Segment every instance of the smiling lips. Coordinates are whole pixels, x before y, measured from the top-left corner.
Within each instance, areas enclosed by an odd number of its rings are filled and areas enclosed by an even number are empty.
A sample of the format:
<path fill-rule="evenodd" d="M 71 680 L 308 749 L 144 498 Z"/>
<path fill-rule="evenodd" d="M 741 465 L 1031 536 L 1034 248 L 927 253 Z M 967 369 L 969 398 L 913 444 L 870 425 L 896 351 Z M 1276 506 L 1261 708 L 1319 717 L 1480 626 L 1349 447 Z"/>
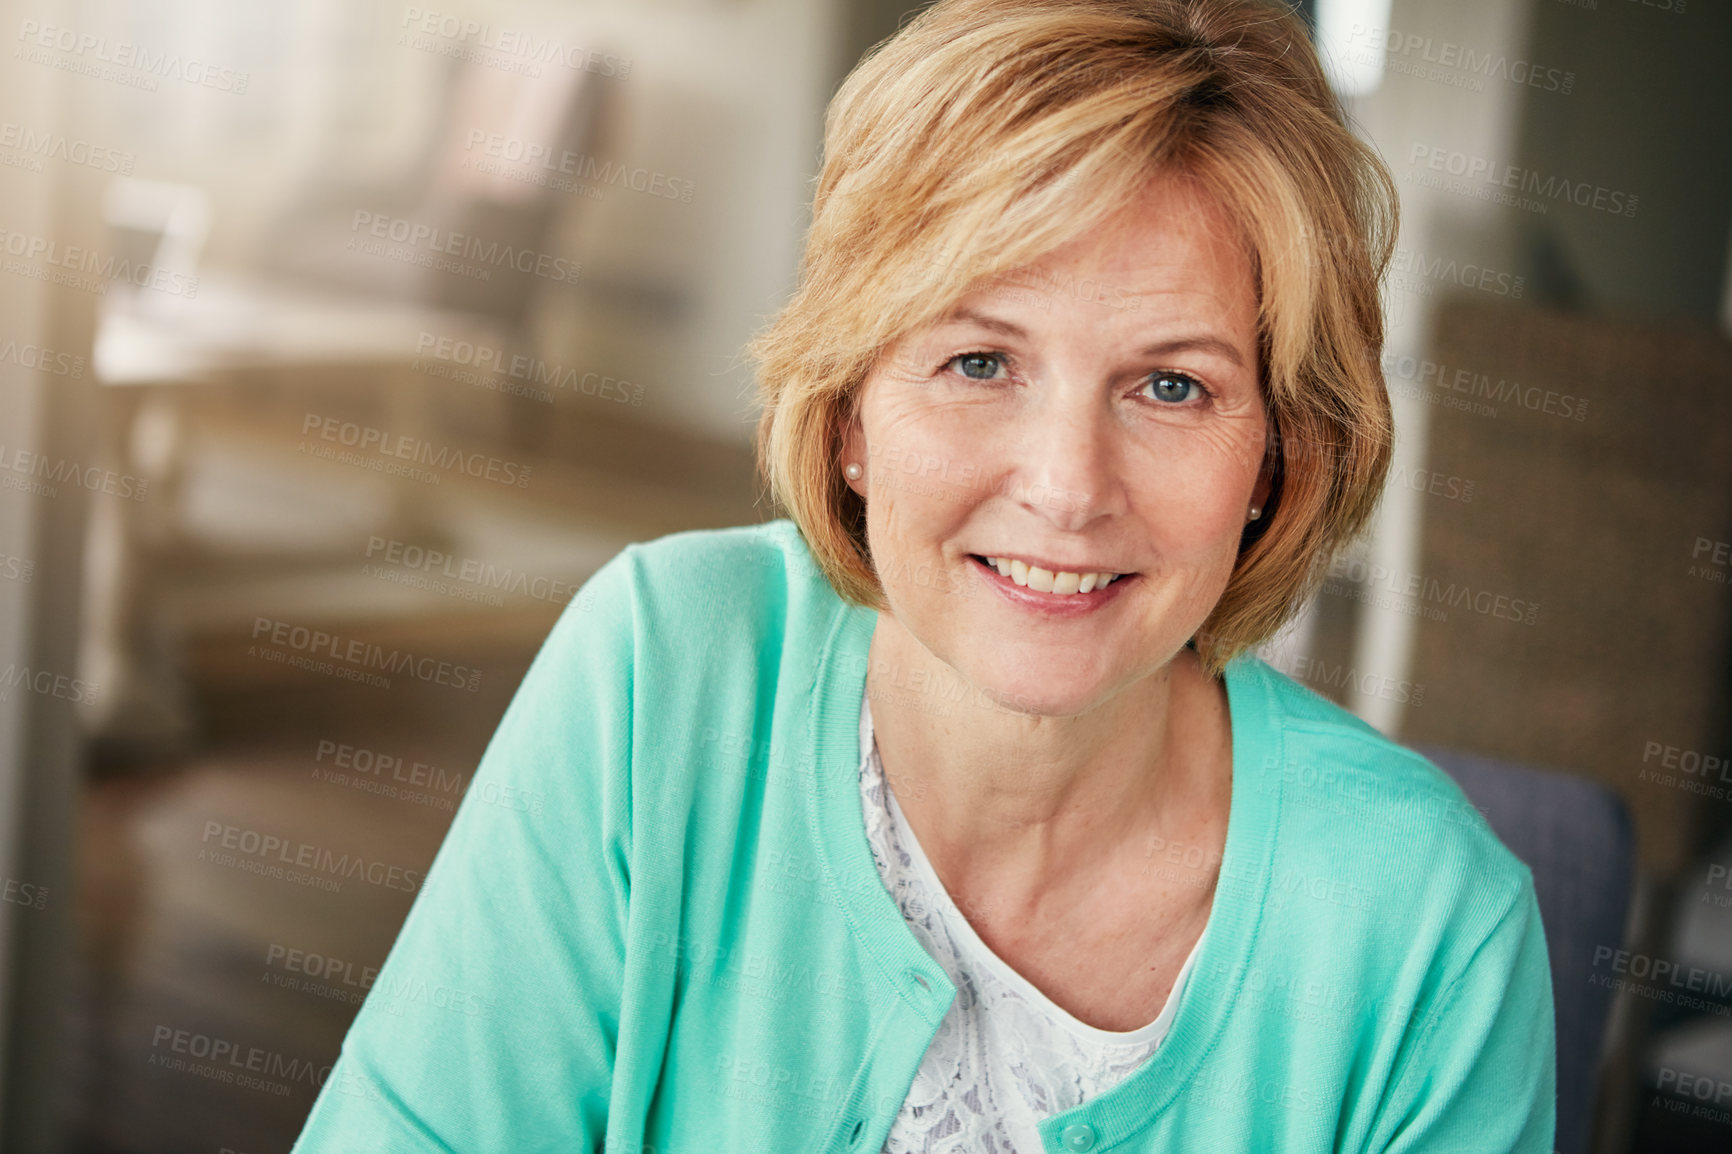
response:
<path fill-rule="evenodd" d="M 1061 595 L 1085 594 L 1108 585 L 1120 578 L 1122 574 L 1099 571 L 1078 572 L 1065 570 L 1054 570 L 1030 565 L 1021 560 L 997 556 L 979 556 L 983 563 L 996 568 L 1001 575 L 1010 578 L 1015 584 L 1040 592 Z"/>

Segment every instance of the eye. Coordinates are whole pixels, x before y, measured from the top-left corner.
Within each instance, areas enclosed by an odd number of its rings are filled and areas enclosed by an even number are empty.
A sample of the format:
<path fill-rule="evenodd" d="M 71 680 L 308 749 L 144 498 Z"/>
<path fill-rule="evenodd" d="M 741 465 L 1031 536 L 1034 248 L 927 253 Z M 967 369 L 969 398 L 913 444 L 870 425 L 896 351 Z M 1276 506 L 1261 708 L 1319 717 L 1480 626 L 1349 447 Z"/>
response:
<path fill-rule="evenodd" d="M 1175 404 L 1183 403 L 1204 392 L 1200 383 L 1188 375 L 1180 372 L 1168 371 L 1157 371 L 1148 376 L 1146 383 L 1155 399 L 1165 402 Z"/>
<path fill-rule="evenodd" d="M 946 362 L 944 367 L 957 366 L 965 377 L 976 380 L 991 380 L 996 378 L 1003 367 L 1003 361 L 997 354 L 976 352 L 959 355 Z"/>

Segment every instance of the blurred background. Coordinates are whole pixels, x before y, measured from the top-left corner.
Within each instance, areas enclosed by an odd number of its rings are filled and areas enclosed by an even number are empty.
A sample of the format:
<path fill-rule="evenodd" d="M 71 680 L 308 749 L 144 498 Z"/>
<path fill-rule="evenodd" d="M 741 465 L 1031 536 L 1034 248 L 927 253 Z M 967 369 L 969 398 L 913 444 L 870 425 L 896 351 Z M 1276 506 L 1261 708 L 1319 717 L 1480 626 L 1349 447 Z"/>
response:
<path fill-rule="evenodd" d="M 3 0 L 0 124 L 0 1146 L 9 1151 L 280 1153 L 288 1150 L 493 729 L 541 640 L 585 578 L 629 541 L 774 517 L 753 474 L 751 378 L 738 350 L 791 289 L 828 98 L 854 62 L 920 6 L 888 0 L 601 0 L 556 4 L 439 0 L 437 9 L 375 0 Z M 1636 882 L 1623 927 L 1553 974 L 1560 996 L 1596 988 L 1611 1002 L 1589 1121 L 1559 1135 L 1559 1149 L 1617 1152 L 1732 1149 L 1732 279 L 1732 7 L 1714 0 L 1322 0 L 1303 6 L 1359 132 L 1385 156 L 1404 197 L 1401 246 L 1386 294 L 1399 449 L 1376 529 L 1265 657 L 1399 739 L 1558 772 L 1611 790 L 1634 822 Z M 264 1052 L 260 1076 L 230 1081 L 186 1055 Z"/>

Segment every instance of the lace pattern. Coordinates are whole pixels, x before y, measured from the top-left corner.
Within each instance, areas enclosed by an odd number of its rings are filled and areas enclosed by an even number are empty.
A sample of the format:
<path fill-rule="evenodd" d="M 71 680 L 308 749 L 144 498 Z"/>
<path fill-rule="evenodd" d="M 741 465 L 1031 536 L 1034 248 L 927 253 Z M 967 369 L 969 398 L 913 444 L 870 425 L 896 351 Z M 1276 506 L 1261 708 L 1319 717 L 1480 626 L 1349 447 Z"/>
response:
<path fill-rule="evenodd" d="M 872 732 L 869 705 L 862 701 L 860 787 L 866 830 L 879 874 L 914 935 L 955 984 L 958 995 L 937 1030 L 884 1145 L 882 1154 L 1042 1154 L 1044 1147 L 1036 1127 L 1039 1120 L 1073 1108 L 1115 1086 L 1150 1057 L 1164 1037 L 1196 955 L 1194 948 L 1157 1020 L 1125 1033 L 1099 1030 L 1075 1019 L 990 951 L 967 922 L 930 867 L 888 786 Z"/>

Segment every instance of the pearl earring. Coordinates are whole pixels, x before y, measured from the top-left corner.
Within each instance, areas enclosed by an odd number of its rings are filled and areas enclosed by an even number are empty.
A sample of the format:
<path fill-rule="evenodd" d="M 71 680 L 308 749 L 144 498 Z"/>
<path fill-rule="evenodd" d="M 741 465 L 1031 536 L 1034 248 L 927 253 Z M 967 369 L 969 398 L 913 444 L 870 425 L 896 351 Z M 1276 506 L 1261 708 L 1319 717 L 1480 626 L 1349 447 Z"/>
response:
<path fill-rule="evenodd" d="M 1253 521 L 1259 519 L 1262 514 L 1262 509 L 1258 506 L 1252 505 L 1249 510 L 1248 520 Z"/>
<path fill-rule="evenodd" d="M 861 466 L 857 463 L 849 463 L 844 467 L 844 472 L 848 479 L 853 480 L 858 480 L 862 473 Z"/>

